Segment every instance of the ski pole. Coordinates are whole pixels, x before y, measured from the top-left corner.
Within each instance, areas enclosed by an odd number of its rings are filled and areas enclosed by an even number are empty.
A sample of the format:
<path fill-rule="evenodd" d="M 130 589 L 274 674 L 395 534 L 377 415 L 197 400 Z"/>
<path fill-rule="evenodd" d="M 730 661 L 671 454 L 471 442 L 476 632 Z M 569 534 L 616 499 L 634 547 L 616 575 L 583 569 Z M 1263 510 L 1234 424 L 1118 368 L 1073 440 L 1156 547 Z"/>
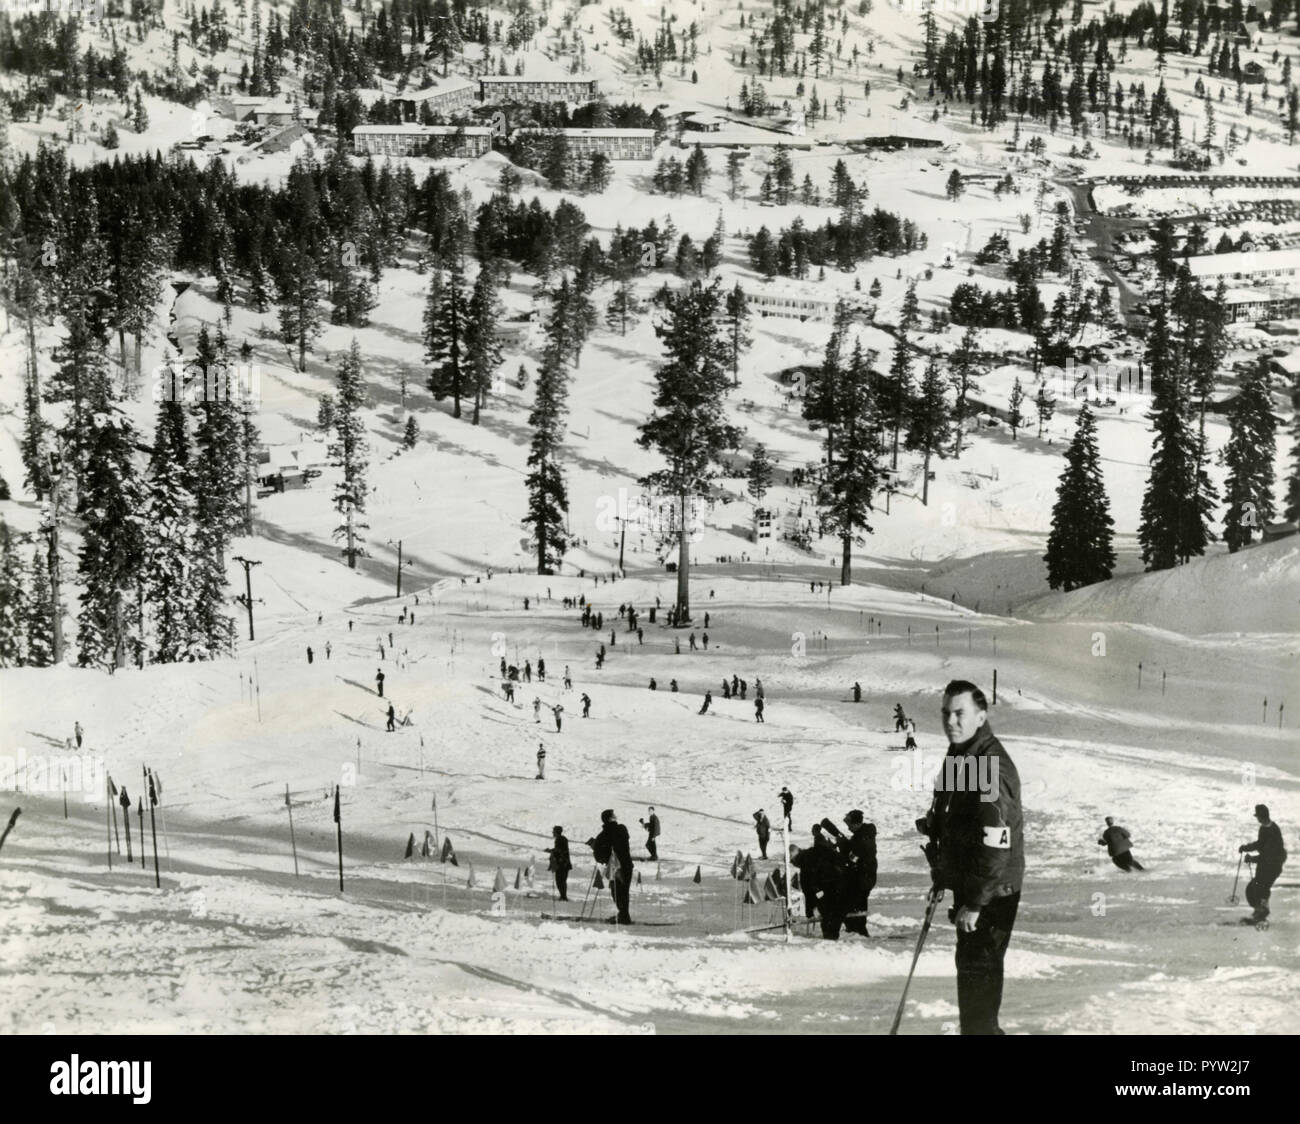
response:
<path fill-rule="evenodd" d="M 1244 857 L 1240 852 L 1238 865 L 1234 879 L 1234 884 L 1232 892 L 1227 900 L 1229 904 L 1237 904 L 1239 900 L 1236 893 L 1239 880 L 1239 876 L 1241 867 Z"/>
<path fill-rule="evenodd" d="M 588 890 L 584 895 L 584 900 L 580 912 L 579 919 L 584 921 L 588 898 L 594 885 L 595 879 L 599 869 L 593 866 L 593 873 L 589 882 Z"/>
<path fill-rule="evenodd" d="M 929 895 L 929 900 L 902 995 L 889 1032 L 891 1036 L 897 1034 L 904 1010 L 907 995 L 914 972 L 936 908 L 942 897 L 942 891 L 932 888 Z"/>

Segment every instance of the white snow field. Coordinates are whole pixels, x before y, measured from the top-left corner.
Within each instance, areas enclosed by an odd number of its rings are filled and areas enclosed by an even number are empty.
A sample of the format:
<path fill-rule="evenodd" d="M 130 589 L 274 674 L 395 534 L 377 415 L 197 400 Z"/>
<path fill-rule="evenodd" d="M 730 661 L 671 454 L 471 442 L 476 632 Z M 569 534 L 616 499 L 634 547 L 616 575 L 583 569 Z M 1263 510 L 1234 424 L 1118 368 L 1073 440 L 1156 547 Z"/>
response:
<path fill-rule="evenodd" d="M 1011 1033 L 1292 1034 L 1300 1030 L 1300 925 L 1294 859 L 1273 894 L 1267 930 L 1241 926 L 1236 846 L 1255 837 L 1253 805 L 1267 802 L 1294 852 L 1300 849 L 1300 538 L 1144 575 L 1135 536 L 1151 450 L 1145 397 L 1096 413 L 1106 486 L 1116 527 L 1117 577 L 1067 594 L 1050 593 L 1042 560 L 1060 468 L 1078 407 L 1067 393 L 1040 427 L 970 429 L 960 459 L 935 460 L 928 506 L 920 503 L 920 457 L 900 453 L 901 486 L 854 556 L 854 585 L 809 590 L 838 575 L 838 542 L 749 542 L 753 506 L 742 473 L 763 441 L 779 465 L 768 503 L 781 519 L 816 520 L 809 490 L 787 474 L 817 460 L 820 448 L 778 373 L 822 360 L 829 327 L 756 317 L 730 410 L 746 428 L 734 474 L 721 479 L 694 552 L 692 607 L 702 652 L 643 611 L 674 593 L 653 537 L 629 528 L 625 579 L 597 585 L 619 558 L 618 500 L 660 464 L 636 443 L 662 350 L 648 313 L 624 337 L 601 323 L 572 375 L 564 466 L 575 542 L 561 576 L 511 573 L 535 567 L 522 525 L 529 417 L 542 348 L 534 330 L 508 351 L 480 426 L 452 418 L 425 390 L 421 323 L 430 278 L 412 268 L 385 270 L 368 327 L 326 326 L 300 373 L 278 338 L 275 311 L 251 312 L 241 288 L 226 336 L 248 344 L 260 375 L 262 438 L 279 458 L 317 438 L 317 403 L 354 336 L 360 344 L 371 407 L 367 557 L 351 572 L 339 560 L 331 468 L 308 488 L 257 501 L 255 532 L 230 551 L 252 558 L 257 640 L 233 604 L 239 640 L 233 660 L 123 670 L 0 668 L 0 823 L 23 811 L 0 853 L 0 1032 L 886 1032 L 899 996 L 924 908 L 927 868 L 913 826 L 929 802 L 927 771 L 939 762 L 939 692 L 953 677 L 993 690 L 992 723 L 1021 772 L 1027 877 L 1008 960 L 1001 1024 Z M 1029 121 L 1010 155 L 1011 124 L 989 133 L 936 105 L 909 72 L 919 47 L 918 15 L 878 4 L 867 21 L 845 5 L 861 68 L 839 63 L 815 84 L 824 103 L 844 89 L 848 111 L 809 128 L 823 146 L 791 154 L 800 184 L 806 173 L 824 193 L 837 158 L 870 190 L 869 206 L 900 213 L 928 235 L 926 251 L 862 261 L 853 271 L 765 283 L 750 267 L 743 236 L 797 218 L 817 227 L 838 213 L 757 202 L 770 149 L 753 149 L 739 199 L 728 199 L 721 151 L 702 197 L 650 192 L 653 164 L 617 162 L 610 189 L 574 199 L 606 246 L 614 228 L 671 219 L 701 241 L 724 223 L 721 280 L 754 292 L 866 293 L 880 281 L 877 323 L 854 327 L 884 365 L 908 277 L 917 275 L 924 347 L 950 352 L 961 330 L 929 332 L 929 317 L 963 280 L 1009 286 L 1003 266 L 974 266 L 973 257 L 995 232 L 1015 253 L 1052 234 L 1052 208 L 1078 203 L 1068 150 L 1083 140 Z M 870 936 L 830 942 L 775 931 L 773 906 L 740 904 L 745 887 L 728 874 L 737 849 L 758 856 L 751 815 L 787 784 L 795 794 L 796 843 L 822 817 L 862 808 L 879 829 L 880 881 L 871 899 Z M 669 66 L 660 87 L 616 44 L 606 20 L 617 6 L 652 37 L 660 5 L 586 5 L 575 13 L 590 69 L 612 101 L 721 113 L 739 103 L 735 57 L 750 42 L 729 2 L 677 6 L 702 27 L 697 83 Z M 609 892 L 599 892 L 595 922 L 575 921 L 593 868 L 584 840 L 616 809 L 644 858 L 637 821 L 653 803 L 663 822 L 660 863 L 638 862 L 632 917 L 643 925 L 609 926 Z M 16 498 L 0 514 L 19 534 L 37 530 L 38 507 L 20 486 L 24 341 L 16 320 L 0 331 L 0 471 Z M 917 967 L 902 1033 L 956 1031 L 953 931 L 941 912 Z M 141 765 L 158 771 L 164 816 L 157 825 L 161 888 L 143 867 L 134 805 L 129 866 L 111 830 L 97 766 L 140 796 Z M 1243 134 L 1235 158 L 1279 175 L 1291 165 L 1278 110 L 1216 101 L 1219 129 Z M 200 130 L 193 109 L 147 96 L 146 136 L 120 128 L 122 154 L 166 149 Z M 1007 359 L 981 381 L 982 399 L 1004 407 L 1015 376 L 1033 393 L 1028 336 L 988 329 L 980 348 Z M 434 166 L 450 171 L 455 188 L 485 202 L 503 161 L 408 161 L 421 182 Z M 275 155 L 236 150 L 222 158 L 246 182 L 280 183 L 308 141 Z M 163 362 L 169 298 L 146 342 L 139 400 L 123 403 L 143 434 L 152 434 L 149 372 Z M 575 860 L 569 903 L 556 905 L 544 865 L 552 825 L 565 825 Z M 1087 175 L 1168 171 L 1145 166 L 1143 148 L 1095 138 Z M 174 27 L 189 27 L 178 4 L 164 4 L 166 24 L 130 46 L 133 67 L 168 65 Z M 1095 839 L 1109 814 L 1131 831 L 1145 874 L 1114 869 Z M 844 142 L 888 133 L 942 141 L 943 149 L 867 154 Z M 17 154 L 68 132 L 56 112 L 8 129 Z M 221 314 L 210 276 L 186 280 L 185 316 L 215 325 Z M 499 692 L 498 660 L 546 659 L 548 680 Z M 720 681 L 738 674 L 766 691 L 766 724 L 755 724 L 752 702 L 723 701 Z M 411 834 L 454 844 L 459 866 L 402 856 Z M 75 529 L 64 528 L 65 629 L 74 636 Z M 1201 112 L 1181 59 L 1165 75 L 1187 122 Z M 501 296 L 511 316 L 529 311 L 537 279 L 517 272 Z M 1152 53 L 1133 46 L 1115 71 L 1154 90 Z M 918 720 L 919 756 L 902 751 L 890 715 L 900 701 Z M 584 632 L 562 597 L 591 598 L 607 626 Z M 386 733 L 376 668 L 411 725 Z M 1264 32 L 1274 102 L 1288 35 Z M 340 785 L 345 891 L 339 895 L 332 786 Z M 119 106 L 100 100 L 82 108 L 87 127 L 122 120 Z M 764 83 L 772 102 L 802 101 L 792 75 Z M 73 163 L 112 158 L 88 139 L 66 146 Z M 616 609 L 630 601 L 644 614 L 639 646 Z M 522 198 L 566 198 L 526 171 Z M 1278 427 L 1279 498 L 1291 453 L 1290 430 Z M 960 201 L 942 189 L 953 166 L 972 176 Z M 39 325 L 43 374 L 62 328 Z M 638 296 L 679 280 L 665 269 L 638 280 Z M 530 75 L 568 61 L 522 49 Z M 1104 275 L 1076 240 L 1076 261 L 1089 285 Z M 1214 454 L 1229 431 L 1215 412 L 1205 431 Z M 406 416 L 419 418 L 415 450 L 400 450 Z M 229 81 L 240 69 L 235 45 L 218 61 Z M 563 731 L 531 702 L 563 705 Z M 995 196 L 994 182 L 1010 171 L 1018 193 Z M 1041 285 L 1048 307 L 1065 287 L 1053 276 Z M 85 727 L 80 755 L 66 748 L 75 721 Z M 108 28 L 86 29 L 82 43 L 104 47 Z M 230 562 L 231 594 L 242 593 L 244 572 Z M 284 789 L 293 799 L 296 875 Z M 1255 344 L 1254 329 L 1234 329 L 1233 344 Z M 1045 144 L 1041 158 L 1023 151 L 1031 137 Z"/>

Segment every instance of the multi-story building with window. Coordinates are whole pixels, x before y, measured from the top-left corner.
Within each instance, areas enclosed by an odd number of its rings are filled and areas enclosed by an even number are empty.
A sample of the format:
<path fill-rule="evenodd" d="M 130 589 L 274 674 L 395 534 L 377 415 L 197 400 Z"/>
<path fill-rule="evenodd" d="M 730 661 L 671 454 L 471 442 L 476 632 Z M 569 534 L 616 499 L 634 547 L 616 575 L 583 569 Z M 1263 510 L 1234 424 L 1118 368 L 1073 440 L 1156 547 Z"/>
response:
<path fill-rule="evenodd" d="M 486 127 L 404 125 L 360 125 L 353 129 L 353 152 L 358 155 L 387 155 L 436 157 L 478 157 L 491 150 L 492 130 Z"/>
<path fill-rule="evenodd" d="M 569 154 L 574 157 L 586 157 L 600 153 L 612 160 L 652 160 L 655 144 L 655 131 L 650 129 L 590 128 L 570 128 L 557 130 L 535 129 L 521 129 L 516 131 L 516 135 L 531 136 L 545 136 L 554 132 L 561 134 L 567 139 Z"/>
<path fill-rule="evenodd" d="M 596 80 L 588 78 L 544 79 L 515 76 L 484 76 L 479 78 L 481 100 L 488 104 L 550 102 L 585 103 L 594 100 L 597 96 Z"/>
<path fill-rule="evenodd" d="M 445 116 L 455 111 L 472 105 L 476 101 L 477 84 L 465 78 L 453 77 L 426 89 L 413 91 L 409 90 L 394 96 L 393 100 L 402 106 L 406 120 L 416 120 L 423 106 L 427 106 L 432 113 Z"/>

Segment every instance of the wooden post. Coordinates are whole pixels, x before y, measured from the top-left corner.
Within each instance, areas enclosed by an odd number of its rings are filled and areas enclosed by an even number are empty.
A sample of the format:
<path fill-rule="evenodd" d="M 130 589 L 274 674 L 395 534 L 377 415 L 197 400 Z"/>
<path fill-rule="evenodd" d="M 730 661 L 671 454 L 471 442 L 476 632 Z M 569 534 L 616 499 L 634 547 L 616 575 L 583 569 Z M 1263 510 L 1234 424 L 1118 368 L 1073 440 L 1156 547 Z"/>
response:
<path fill-rule="evenodd" d="M 993 671 L 993 684 L 992 705 L 997 705 L 997 681 L 998 673 L 996 667 Z"/>
<path fill-rule="evenodd" d="M 106 773 L 106 840 L 108 868 L 111 872 L 112 866 L 113 831 L 111 816 L 113 802 L 111 780 Z"/>
<path fill-rule="evenodd" d="M 155 809 L 157 802 L 157 797 L 152 775 L 148 776 L 148 788 L 150 800 L 150 813 L 152 841 L 155 869 L 155 880 L 156 888 L 160 888 L 160 874 L 157 844 L 157 830 Z"/>
<path fill-rule="evenodd" d="M 295 873 L 295 877 L 299 877 L 299 866 L 296 851 L 296 842 L 292 817 L 292 806 L 290 796 L 289 786 L 286 781 L 285 802 L 288 814 Z"/>
<path fill-rule="evenodd" d="M 67 781 L 66 770 L 61 767 L 60 775 L 61 787 L 63 802 L 63 819 L 68 820 L 67 797 Z"/>
<path fill-rule="evenodd" d="M 145 846 L 143 826 L 144 808 L 147 790 L 147 771 L 142 765 L 142 770 L 145 774 L 145 781 L 136 803 L 138 814 L 139 837 L 141 852 L 141 859 L 142 869 L 147 869 L 147 856 Z"/>
<path fill-rule="evenodd" d="M 439 832 L 437 808 L 436 797 L 436 792 L 432 799 L 432 809 L 434 817 L 434 843 L 435 847 L 439 847 Z"/>
<path fill-rule="evenodd" d="M 336 785 L 335 792 L 334 817 L 337 827 L 339 882 L 340 893 L 344 891 L 342 836 L 340 802 L 340 787 Z"/>

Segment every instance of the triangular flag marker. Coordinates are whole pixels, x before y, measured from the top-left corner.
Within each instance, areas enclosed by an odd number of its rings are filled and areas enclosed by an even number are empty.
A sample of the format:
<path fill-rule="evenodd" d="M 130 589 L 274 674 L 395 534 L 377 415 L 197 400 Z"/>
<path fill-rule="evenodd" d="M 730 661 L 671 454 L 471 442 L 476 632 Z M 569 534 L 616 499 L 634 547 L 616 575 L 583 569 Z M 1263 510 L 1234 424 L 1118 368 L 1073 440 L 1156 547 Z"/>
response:
<path fill-rule="evenodd" d="M 695 873 L 692 882 L 699 885 L 702 881 L 701 871 L 701 867 L 697 865 L 697 869 Z"/>
<path fill-rule="evenodd" d="M 404 858 L 408 859 L 413 858 L 415 846 L 415 837 L 413 831 L 409 836 L 404 855 Z"/>
<path fill-rule="evenodd" d="M 500 867 L 497 867 L 493 885 L 493 892 L 499 892 L 506 889 L 507 883 L 504 875 Z"/>

